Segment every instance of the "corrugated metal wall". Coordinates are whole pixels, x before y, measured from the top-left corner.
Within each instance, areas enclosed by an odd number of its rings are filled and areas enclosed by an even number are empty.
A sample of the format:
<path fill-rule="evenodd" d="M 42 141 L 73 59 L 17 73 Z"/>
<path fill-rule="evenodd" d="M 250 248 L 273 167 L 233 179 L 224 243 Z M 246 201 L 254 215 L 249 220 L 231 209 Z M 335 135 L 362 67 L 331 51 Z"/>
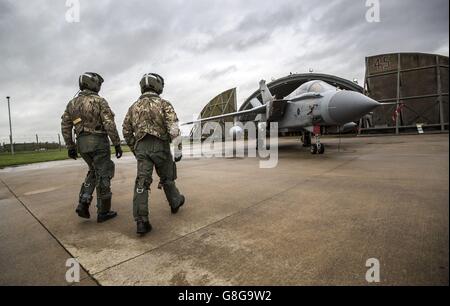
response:
<path fill-rule="evenodd" d="M 221 93 L 211 100 L 207 104 L 203 109 L 200 114 L 199 118 L 206 118 L 220 115 L 230 113 L 237 112 L 237 106 L 236 87 L 228 90 Z M 229 119 L 223 119 L 216 121 L 222 125 L 222 138 L 225 139 L 225 135 L 229 132 L 225 130 L 225 122 L 229 121 L 233 122 L 233 118 Z M 203 130 L 205 123 L 201 124 L 195 124 L 192 129 L 190 135 L 191 140 L 198 129 Z M 214 133 L 213 131 L 209 134 L 202 134 L 202 138 L 207 137 Z"/>
<path fill-rule="evenodd" d="M 448 130 L 448 57 L 438 55 L 417 53 L 398 53 L 373 56 L 366 58 L 366 79 L 365 86 L 366 94 L 380 102 L 394 103 L 391 105 L 387 105 L 375 110 L 370 120 L 364 120 L 361 127 L 361 133 L 366 133 L 382 131 L 399 133 L 413 129 L 419 124 L 424 124 L 424 128 L 440 130 Z"/>

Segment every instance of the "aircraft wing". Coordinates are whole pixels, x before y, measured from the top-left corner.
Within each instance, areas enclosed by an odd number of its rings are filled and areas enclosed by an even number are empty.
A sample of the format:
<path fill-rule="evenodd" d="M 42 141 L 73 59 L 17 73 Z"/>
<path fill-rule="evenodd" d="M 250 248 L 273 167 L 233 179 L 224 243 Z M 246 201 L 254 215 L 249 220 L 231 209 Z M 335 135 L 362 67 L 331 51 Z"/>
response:
<path fill-rule="evenodd" d="M 232 117 L 238 117 L 242 115 L 249 114 L 254 114 L 265 113 L 266 111 L 266 105 L 261 105 L 251 109 L 237 112 L 220 115 L 207 118 L 203 118 L 196 120 L 188 122 L 181 123 L 180 125 L 182 126 L 211 121 L 215 121 L 220 119 Z"/>

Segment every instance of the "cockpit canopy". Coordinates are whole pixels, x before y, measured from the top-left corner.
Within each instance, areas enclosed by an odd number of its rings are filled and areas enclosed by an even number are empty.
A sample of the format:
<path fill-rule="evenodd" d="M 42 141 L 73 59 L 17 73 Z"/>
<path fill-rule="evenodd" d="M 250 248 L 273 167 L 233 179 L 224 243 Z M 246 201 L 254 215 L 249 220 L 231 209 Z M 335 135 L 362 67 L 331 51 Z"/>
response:
<path fill-rule="evenodd" d="M 296 96 L 299 95 L 306 93 L 321 93 L 329 91 L 335 91 L 338 89 L 337 88 L 323 81 L 319 80 L 314 80 L 305 83 L 301 85 L 298 89 L 296 89 L 294 93 Z"/>

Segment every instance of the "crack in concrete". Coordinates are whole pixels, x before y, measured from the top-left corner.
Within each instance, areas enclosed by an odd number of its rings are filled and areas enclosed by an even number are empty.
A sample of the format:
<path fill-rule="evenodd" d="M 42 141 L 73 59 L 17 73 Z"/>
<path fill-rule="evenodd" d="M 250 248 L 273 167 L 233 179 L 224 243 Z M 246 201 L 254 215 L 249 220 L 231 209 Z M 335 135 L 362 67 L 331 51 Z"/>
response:
<path fill-rule="evenodd" d="M 266 202 L 271 200 L 282 194 L 291 190 L 299 186 L 300 185 L 310 181 L 314 178 L 320 177 L 336 169 L 354 161 L 359 157 L 355 157 L 345 161 L 335 167 L 331 169 L 326 170 L 319 174 L 311 176 L 311 177 L 295 184 L 277 193 L 247 207 L 237 211 L 212 223 L 201 227 L 191 232 L 181 236 L 173 240 L 169 241 L 142 253 L 115 264 L 103 270 L 97 272 L 92 275 L 94 276 L 99 275 L 123 264 L 150 253 L 169 245 L 189 236 L 193 235 L 206 228 L 216 225 L 225 221 L 228 219 L 259 206 Z"/>
<path fill-rule="evenodd" d="M 299 186 L 300 185 L 310 181 L 315 178 L 321 177 L 327 174 L 358 159 L 358 157 L 354 157 L 344 161 L 340 164 L 330 169 L 324 171 L 316 175 L 314 175 L 283 190 L 275 194 L 253 204 L 247 207 L 237 211 L 214 222 L 201 227 L 189 233 L 155 247 L 142 253 L 122 261 L 100 271 L 91 274 L 80 262 L 80 265 L 88 276 L 82 279 L 83 280 L 90 278 L 98 285 L 101 286 L 101 283 L 97 280 L 95 276 L 99 275 L 116 267 L 157 250 L 185 238 L 195 234 L 206 228 L 219 224 L 235 216 L 259 206 L 266 202 L 271 200 L 282 194 L 291 190 Z M 72 258 L 75 258 L 62 243 L 32 212 L 20 199 L 2 178 L 0 180 L 7 188 L 10 192 L 38 222 Z M 212 160 L 200 166 L 207 168 L 214 162 Z"/>
<path fill-rule="evenodd" d="M 10 187 L 4 180 L 0 178 L 0 182 L 7 188 L 10 193 L 26 210 L 42 227 L 58 244 L 71 258 L 76 258 L 52 232 L 48 229 L 42 221 L 37 218 L 37 217 L 24 203 L 15 193 Z M 101 286 L 101 285 L 88 271 L 79 261 L 80 266 L 87 275 L 88 276 L 81 279 L 80 278 L 80 282 L 89 278 L 91 278 L 97 285 Z M 68 284 L 69 286 L 72 284 Z"/>

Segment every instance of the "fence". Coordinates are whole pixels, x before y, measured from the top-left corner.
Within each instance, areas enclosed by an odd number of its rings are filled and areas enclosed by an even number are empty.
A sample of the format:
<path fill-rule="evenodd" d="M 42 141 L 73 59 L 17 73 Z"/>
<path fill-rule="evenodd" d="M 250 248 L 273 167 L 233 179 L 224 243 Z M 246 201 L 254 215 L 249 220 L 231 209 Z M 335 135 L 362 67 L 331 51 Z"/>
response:
<path fill-rule="evenodd" d="M 13 141 L 14 151 L 17 152 L 33 151 L 60 150 L 64 147 L 64 142 L 62 138 L 59 134 L 49 135 L 44 135 L 36 134 L 34 135 L 13 135 Z M 2 135 L 0 138 L 0 152 L 11 152 L 11 146 L 9 136 Z"/>

